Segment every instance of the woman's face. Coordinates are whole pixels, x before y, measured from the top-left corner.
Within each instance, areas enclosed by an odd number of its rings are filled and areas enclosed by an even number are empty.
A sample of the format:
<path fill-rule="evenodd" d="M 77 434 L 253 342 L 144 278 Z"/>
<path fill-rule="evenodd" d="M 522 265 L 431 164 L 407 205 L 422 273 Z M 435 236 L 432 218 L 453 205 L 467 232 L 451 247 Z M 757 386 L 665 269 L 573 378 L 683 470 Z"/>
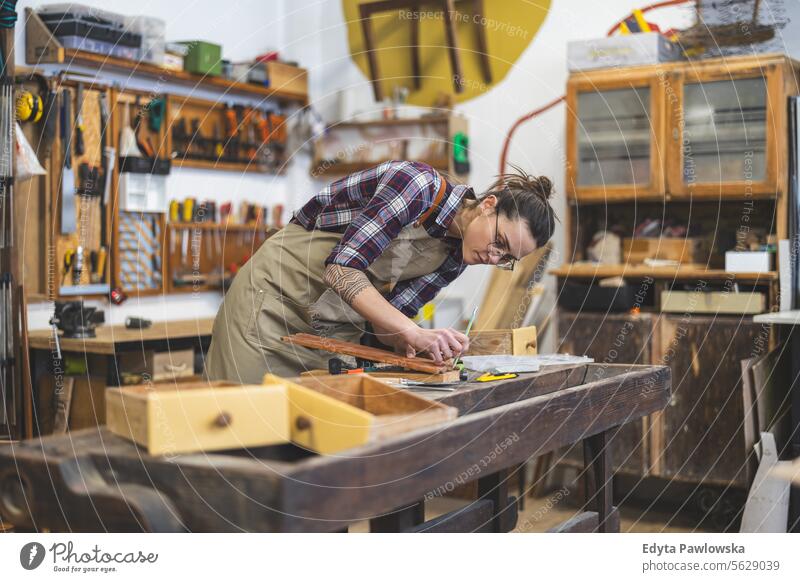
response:
<path fill-rule="evenodd" d="M 504 215 L 498 215 L 495 211 L 497 200 L 493 194 L 483 199 L 477 207 L 475 216 L 465 227 L 462 238 L 463 263 L 467 265 L 474 265 L 478 264 L 495 265 L 506 258 L 518 260 L 536 250 L 537 246 L 535 241 L 525 220 L 520 218 L 510 219 Z"/>

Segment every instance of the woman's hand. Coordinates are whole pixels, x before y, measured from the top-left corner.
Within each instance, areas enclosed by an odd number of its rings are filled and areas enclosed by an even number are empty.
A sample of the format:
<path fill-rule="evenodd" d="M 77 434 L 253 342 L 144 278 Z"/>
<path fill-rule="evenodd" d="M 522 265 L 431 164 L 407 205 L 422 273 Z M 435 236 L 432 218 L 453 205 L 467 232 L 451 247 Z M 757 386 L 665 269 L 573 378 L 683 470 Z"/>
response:
<path fill-rule="evenodd" d="M 415 325 L 406 331 L 398 335 L 395 345 L 409 357 L 413 357 L 421 352 L 427 352 L 437 365 L 445 361 L 459 356 L 469 348 L 469 341 L 466 335 L 450 328 L 434 329 L 425 329 Z"/>

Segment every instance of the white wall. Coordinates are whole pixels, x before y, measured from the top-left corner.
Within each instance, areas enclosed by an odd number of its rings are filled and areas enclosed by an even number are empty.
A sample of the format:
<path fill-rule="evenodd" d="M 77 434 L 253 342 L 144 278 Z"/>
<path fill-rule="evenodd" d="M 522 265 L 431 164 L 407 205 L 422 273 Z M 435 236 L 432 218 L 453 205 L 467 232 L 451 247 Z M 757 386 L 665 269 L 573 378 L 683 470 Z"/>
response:
<path fill-rule="evenodd" d="M 271 48 L 278 48 L 285 57 L 296 60 L 309 69 L 311 101 L 328 122 L 337 120 L 337 93 L 348 88 L 355 109 L 375 108 L 368 80 L 349 59 L 346 28 L 339 0 L 229 0 L 223 4 L 209 0 L 132 2 L 120 0 L 92 0 L 86 3 L 125 13 L 149 14 L 167 20 L 167 39 L 205 39 L 223 44 L 225 58 L 245 59 Z M 457 111 L 469 118 L 472 168 L 471 182 L 477 190 L 487 187 L 497 172 L 499 156 L 505 134 L 517 118 L 563 93 L 567 79 L 566 44 L 569 40 L 602 37 L 611 25 L 641 4 L 641 0 L 607 0 L 603 2 L 568 0 L 554 0 L 543 26 L 506 78 L 490 92 L 457 107 Z M 181 170 L 170 178 L 171 196 L 263 199 L 273 204 L 280 199 L 293 209 L 323 185 L 308 176 L 308 158 L 299 155 L 286 177 L 228 175 L 215 172 Z M 550 175 L 556 187 L 555 207 L 559 217 L 565 214 L 564 179 L 564 145 L 565 112 L 563 104 L 523 126 L 516 134 L 509 159 L 534 173 Z M 214 315 L 220 296 L 205 293 L 197 297 L 158 298 L 109 310 L 113 322 L 130 312 L 160 319 Z M 471 267 L 444 295 L 464 300 L 466 314 L 480 302 L 490 271 L 488 267 Z M 687 26 L 692 20 L 688 8 L 674 7 L 648 13 L 648 19 L 658 23 L 662 29 Z M 49 308 L 33 307 L 31 317 L 32 325 L 41 325 Z M 794 54 L 797 41 L 789 26 L 783 31 L 789 51 Z M 564 249 L 564 231 L 560 227 L 555 238 L 557 251 Z M 787 12 L 800 14 L 800 4 L 790 1 Z M 558 251 L 554 263 L 564 262 Z M 20 10 L 32 3 L 22 0 Z"/>
<path fill-rule="evenodd" d="M 554 0 L 550 12 L 537 35 L 502 82 L 480 97 L 456 106 L 456 110 L 469 119 L 471 171 L 470 181 L 476 190 L 486 189 L 498 172 L 500 154 L 505 134 L 518 117 L 563 94 L 567 80 L 566 45 L 567 40 L 602 37 L 611 25 L 642 3 L 635 0 L 609 0 L 602 2 Z M 347 33 L 340 2 L 331 0 L 295 0 L 286 14 L 284 35 L 287 52 L 310 69 L 312 102 L 328 122 L 337 121 L 337 93 L 343 89 L 348 90 L 357 110 L 368 110 L 375 107 L 369 82 L 350 59 L 347 41 Z M 528 124 L 516 133 L 509 159 L 536 174 L 545 174 L 553 179 L 556 191 L 554 206 L 559 217 L 565 215 L 564 176 L 564 150 L 565 108 L 561 105 Z M 480 303 L 492 272 L 490 267 L 473 266 L 439 296 L 463 300 L 465 315 Z M 688 24 L 686 9 L 672 8 L 651 13 L 650 18 L 665 28 Z M 555 235 L 556 249 L 564 249 L 563 228 Z M 553 260 L 556 264 L 562 262 L 558 252 Z M 314 191 L 313 186 L 300 190 Z"/>

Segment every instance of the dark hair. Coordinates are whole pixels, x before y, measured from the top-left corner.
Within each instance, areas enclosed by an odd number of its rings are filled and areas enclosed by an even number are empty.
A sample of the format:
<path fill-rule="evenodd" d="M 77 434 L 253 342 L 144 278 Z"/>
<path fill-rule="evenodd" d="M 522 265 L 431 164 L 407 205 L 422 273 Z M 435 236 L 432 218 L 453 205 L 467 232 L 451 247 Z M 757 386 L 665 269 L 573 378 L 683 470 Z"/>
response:
<path fill-rule="evenodd" d="M 518 166 L 512 165 L 513 172 L 500 175 L 483 196 L 494 195 L 497 199 L 496 211 L 513 220 L 519 217 L 526 220 L 532 235 L 539 248 L 545 245 L 553 235 L 557 218 L 553 209 L 548 201 L 552 194 L 552 181 L 545 176 L 533 176 L 528 174 Z"/>

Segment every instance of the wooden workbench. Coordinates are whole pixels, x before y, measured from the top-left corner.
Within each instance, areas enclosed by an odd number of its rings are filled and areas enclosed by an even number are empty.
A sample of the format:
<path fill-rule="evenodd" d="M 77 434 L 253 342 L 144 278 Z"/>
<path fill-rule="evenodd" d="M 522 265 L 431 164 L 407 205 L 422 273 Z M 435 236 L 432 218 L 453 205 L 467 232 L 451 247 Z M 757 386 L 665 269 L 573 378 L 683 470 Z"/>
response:
<path fill-rule="evenodd" d="M 63 352 L 82 352 L 101 355 L 112 355 L 122 350 L 168 341 L 178 341 L 202 337 L 210 337 L 214 319 L 196 319 L 194 320 L 164 321 L 154 322 L 148 329 L 126 329 L 124 325 L 110 326 L 102 325 L 97 328 L 95 338 L 75 339 L 60 337 L 60 345 Z M 44 350 L 55 349 L 52 329 L 29 331 L 29 344 L 31 349 Z"/>
<path fill-rule="evenodd" d="M 291 444 L 220 453 L 154 457 L 102 427 L 0 447 L 0 515 L 23 530 L 84 531 L 339 531 L 357 521 L 370 520 L 371 531 L 510 531 L 516 524 L 516 501 L 508 495 L 508 469 L 528 459 L 583 440 L 586 462 L 587 510 L 564 525 L 562 531 L 618 531 L 618 515 L 612 504 L 608 440 L 615 427 L 665 408 L 670 398 L 671 381 L 669 367 L 585 364 L 547 368 L 541 372 L 494 383 L 469 383 L 454 392 L 426 394 L 460 410 L 455 420 L 330 456 L 313 455 Z M 444 516 L 424 523 L 424 499 L 449 491 L 460 482 L 478 480 L 478 500 Z"/>
<path fill-rule="evenodd" d="M 147 359 L 150 352 L 175 352 L 191 348 L 197 354 L 206 352 L 210 343 L 213 319 L 198 319 L 154 322 L 148 329 L 127 329 L 121 325 L 114 326 L 102 325 L 96 329 L 96 337 L 80 339 L 59 337 L 62 361 L 58 357 L 52 329 L 29 331 L 29 340 L 33 394 L 29 395 L 32 401 L 30 410 L 39 411 L 32 417 L 24 419 L 23 428 L 25 438 L 46 434 L 52 430 L 53 417 L 58 406 L 57 388 L 64 385 L 67 376 L 64 361 L 69 358 L 82 364 L 86 369 L 85 373 L 71 375 L 75 382 L 81 386 L 75 390 L 80 393 L 71 408 L 79 413 L 80 421 L 71 428 L 93 425 L 104 420 L 104 387 L 121 385 L 123 376 L 131 366 L 139 368 Z M 202 365 L 196 364 L 191 372 L 202 374 Z"/>

